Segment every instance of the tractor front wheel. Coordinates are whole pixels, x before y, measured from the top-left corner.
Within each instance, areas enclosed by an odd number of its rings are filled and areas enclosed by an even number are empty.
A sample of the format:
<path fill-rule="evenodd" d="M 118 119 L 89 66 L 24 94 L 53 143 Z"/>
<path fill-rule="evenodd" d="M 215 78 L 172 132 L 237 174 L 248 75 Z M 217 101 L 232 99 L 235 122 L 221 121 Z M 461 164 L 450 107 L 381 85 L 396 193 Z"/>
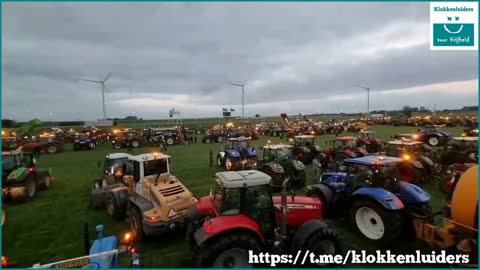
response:
<path fill-rule="evenodd" d="M 308 250 L 314 254 L 329 255 L 335 256 L 337 254 L 341 254 L 341 244 L 338 236 L 331 228 L 325 227 L 317 230 L 310 234 L 307 241 L 302 245 L 301 250 Z M 307 264 L 312 267 L 323 267 L 332 266 L 332 265 L 318 259 L 313 262 L 306 260 Z"/>
<path fill-rule="evenodd" d="M 217 137 L 217 142 L 221 143 L 224 139 L 222 136 L 218 136 L 220 137 Z"/>
<path fill-rule="evenodd" d="M 140 146 L 140 141 L 138 140 L 133 140 L 130 142 L 132 147 L 135 148 L 141 147 Z"/>
<path fill-rule="evenodd" d="M 166 140 L 166 144 L 169 145 L 173 145 L 175 142 L 173 138 L 169 138 Z"/>
<path fill-rule="evenodd" d="M 218 167 L 223 167 L 223 162 L 221 157 L 219 156 L 217 156 L 217 163 Z"/>
<path fill-rule="evenodd" d="M 254 254 L 258 254 L 261 250 L 259 242 L 257 238 L 248 233 L 231 233 L 214 239 L 216 241 L 208 241 L 202 244 L 200 248 L 198 248 L 193 260 L 195 267 L 200 268 L 252 268 L 253 264 L 249 263 L 249 258 L 248 253 L 252 250 Z"/>
<path fill-rule="evenodd" d="M 47 153 L 52 154 L 56 153 L 57 151 L 58 150 L 56 145 L 52 144 L 50 146 L 49 144 L 46 148 Z"/>
<path fill-rule="evenodd" d="M 117 142 L 113 144 L 113 148 L 116 149 L 121 149 L 122 148 L 122 144 L 121 144 Z"/>
<path fill-rule="evenodd" d="M 40 188 L 44 190 L 46 190 L 50 188 L 51 184 L 52 178 L 50 174 L 47 174 L 43 176 L 43 179 L 41 179 Z"/>
<path fill-rule="evenodd" d="M 106 195 L 105 204 L 106 210 L 109 215 L 116 219 L 121 219 L 121 213 L 119 208 L 115 197 L 113 193 L 109 193 Z"/>
<path fill-rule="evenodd" d="M 401 211 L 389 210 L 385 209 L 377 203 L 367 199 L 361 199 L 353 202 L 349 210 L 349 218 L 352 225 L 362 236 L 371 241 L 380 245 L 385 246 L 395 244 L 395 241 L 402 235 L 403 221 L 403 217 Z"/>
<path fill-rule="evenodd" d="M 136 239 L 139 241 L 143 240 L 142 239 L 144 234 L 142 224 L 142 215 L 140 211 L 136 206 L 130 205 L 127 211 L 127 218 L 130 229 L 134 234 Z"/>

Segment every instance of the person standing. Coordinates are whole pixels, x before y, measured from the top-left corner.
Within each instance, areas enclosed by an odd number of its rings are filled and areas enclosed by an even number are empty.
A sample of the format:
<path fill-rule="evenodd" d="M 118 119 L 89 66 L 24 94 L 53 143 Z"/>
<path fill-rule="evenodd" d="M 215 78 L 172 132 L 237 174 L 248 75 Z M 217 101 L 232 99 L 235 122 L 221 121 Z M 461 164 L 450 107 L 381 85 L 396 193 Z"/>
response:
<path fill-rule="evenodd" d="M 315 182 L 319 180 L 323 171 L 322 163 L 320 155 L 319 155 L 313 159 L 312 164 L 314 169 L 315 175 Z"/>
<path fill-rule="evenodd" d="M 133 153 L 131 144 L 128 140 L 126 144 L 127 144 L 127 153 L 132 153 L 132 151 Z"/>
<path fill-rule="evenodd" d="M 210 148 L 209 153 L 209 164 L 211 168 L 213 165 L 213 150 L 214 149 Z"/>

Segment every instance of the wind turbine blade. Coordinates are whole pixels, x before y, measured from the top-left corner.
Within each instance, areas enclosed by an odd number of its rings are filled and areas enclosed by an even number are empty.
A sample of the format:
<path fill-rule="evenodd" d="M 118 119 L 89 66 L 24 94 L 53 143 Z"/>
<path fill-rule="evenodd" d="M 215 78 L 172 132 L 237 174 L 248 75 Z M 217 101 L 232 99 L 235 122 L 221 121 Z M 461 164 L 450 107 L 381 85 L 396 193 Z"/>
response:
<path fill-rule="evenodd" d="M 355 86 L 365 89 L 363 90 L 368 90 L 366 91 L 370 90 L 370 88 L 359 85 L 355 85 Z"/>
<path fill-rule="evenodd" d="M 113 73 L 109 73 L 105 79 L 102 81 L 104 82 L 108 80 L 108 79 L 112 74 Z"/>
<path fill-rule="evenodd" d="M 244 85 L 233 83 L 226 82 L 228 83 L 225 83 L 231 85 L 236 86 L 243 87 Z"/>
<path fill-rule="evenodd" d="M 85 81 L 98 83 L 102 83 L 102 81 L 91 80 L 85 79 L 80 79 L 80 81 Z"/>

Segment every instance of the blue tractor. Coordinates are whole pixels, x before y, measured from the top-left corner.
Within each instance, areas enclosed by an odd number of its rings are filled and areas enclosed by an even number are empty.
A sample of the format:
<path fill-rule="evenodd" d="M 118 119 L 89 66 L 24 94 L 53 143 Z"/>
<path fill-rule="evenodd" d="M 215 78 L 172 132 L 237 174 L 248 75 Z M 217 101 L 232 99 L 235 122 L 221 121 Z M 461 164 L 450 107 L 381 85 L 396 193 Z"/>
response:
<path fill-rule="evenodd" d="M 90 246 L 90 242 L 88 239 L 88 226 L 86 223 L 85 228 L 85 246 L 87 251 L 87 255 L 75 258 L 42 265 L 40 264 L 36 264 L 31 268 L 92 268 L 96 269 L 119 268 L 119 256 L 124 253 L 128 253 L 130 256 L 130 268 L 143 268 L 140 255 L 136 252 L 138 251 L 133 247 L 134 239 L 134 234 L 130 232 L 125 233 L 121 239 L 119 239 L 115 236 L 104 237 L 103 234 L 104 229 L 103 225 L 97 225 L 96 230 L 98 234 L 98 238 Z"/>
<path fill-rule="evenodd" d="M 257 152 L 252 146 L 251 148 L 249 143 L 251 139 L 243 136 L 236 138 L 231 138 L 227 139 L 223 148 L 217 155 L 217 165 L 230 171 L 249 170 L 257 168 Z"/>
<path fill-rule="evenodd" d="M 323 203 L 327 218 L 344 217 L 350 222 L 353 228 L 365 238 L 382 246 L 387 246 L 392 244 L 403 235 L 413 232 L 413 219 L 422 219 L 433 223 L 433 215 L 430 203 L 431 196 L 421 188 L 413 184 L 402 181 L 402 172 L 398 165 L 404 160 L 396 157 L 374 156 L 363 156 L 365 157 L 344 159 L 341 171 L 324 173 L 317 184 L 312 185 L 307 188 L 307 196 L 320 199 Z"/>

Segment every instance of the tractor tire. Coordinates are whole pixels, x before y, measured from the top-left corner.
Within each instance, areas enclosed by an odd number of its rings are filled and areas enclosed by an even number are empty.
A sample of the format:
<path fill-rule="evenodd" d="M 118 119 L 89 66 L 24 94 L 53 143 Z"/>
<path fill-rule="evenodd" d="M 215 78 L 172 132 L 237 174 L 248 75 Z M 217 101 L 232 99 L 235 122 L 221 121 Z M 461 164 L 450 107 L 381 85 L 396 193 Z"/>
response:
<path fill-rule="evenodd" d="M 394 246 L 403 232 L 403 214 L 399 211 L 390 211 L 385 209 L 379 204 L 368 199 L 360 199 L 353 202 L 348 212 L 349 221 L 356 231 L 368 240 L 382 247 Z"/>
<path fill-rule="evenodd" d="M 45 174 L 43 177 L 43 179 L 40 179 L 40 189 L 45 190 L 49 189 L 51 186 L 52 178 L 50 174 Z"/>
<path fill-rule="evenodd" d="M 428 145 L 433 146 L 437 146 L 439 145 L 439 141 L 438 137 L 434 136 L 430 136 L 432 137 L 429 137 L 427 143 L 428 141 Z"/>
<path fill-rule="evenodd" d="M 118 204 L 115 197 L 113 193 L 112 194 L 111 192 L 106 194 L 105 203 L 105 207 L 108 214 L 112 217 L 118 220 L 120 220 L 122 217 L 121 212 L 119 208 Z"/>
<path fill-rule="evenodd" d="M 127 218 L 130 229 L 134 234 L 136 239 L 139 241 L 142 241 L 144 234 L 142 224 L 142 219 L 143 221 L 142 215 L 140 211 L 137 207 L 133 205 L 129 205 L 128 209 L 127 210 Z"/>
<path fill-rule="evenodd" d="M 332 191 L 331 191 L 324 193 L 322 190 L 318 189 L 308 189 L 306 193 L 306 197 L 307 196 L 314 199 L 318 199 L 321 201 L 322 205 L 324 218 L 329 218 L 333 216 L 334 212 L 332 208 L 333 206 L 332 204 L 334 199 L 334 195 Z"/>
<path fill-rule="evenodd" d="M 116 149 L 121 149 L 122 148 L 122 144 L 121 144 L 117 142 L 113 144 L 113 148 Z"/>
<path fill-rule="evenodd" d="M 94 143 L 90 143 L 89 146 L 90 149 L 95 149 L 95 144 Z"/>
<path fill-rule="evenodd" d="M 342 246 L 339 237 L 331 228 L 325 227 L 317 230 L 310 234 L 308 238 L 305 242 L 300 248 L 300 250 L 307 250 L 316 254 L 326 255 L 330 255 L 334 256 L 338 254 L 342 254 Z M 305 260 L 305 266 L 318 268 L 319 267 L 332 267 L 334 264 L 321 263 L 323 262 L 313 263 L 309 260 Z"/>
<path fill-rule="evenodd" d="M 298 171 L 298 173 L 296 177 L 295 178 L 295 183 L 294 181 L 293 185 L 295 188 L 300 188 L 305 186 L 306 180 L 306 175 L 305 170 L 300 170 L 302 171 Z"/>
<path fill-rule="evenodd" d="M 35 198 L 35 197 L 37 193 L 37 184 L 34 177 L 31 175 L 29 175 L 25 181 L 24 185 L 26 198 L 28 200 Z"/>
<path fill-rule="evenodd" d="M 270 167 L 266 166 L 265 166 L 262 171 L 271 177 L 270 188 L 272 192 L 278 192 L 282 190 L 282 184 L 284 180 L 284 178 L 282 174 L 273 172 L 273 171 Z"/>
<path fill-rule="evenodd" d="M 206 138 L 205 141 L 205 143 L 210 144 L 211 142 L 210 138 Z"/>
<path fill-rule="evenodd" d="M 139 148 L 141 145 L 140 141 L 136 139 L 135 139 L 130 142 L 130 143 L 133 148 Z"/>
<path fill-rule="evenodd" d="M 54 154 L 57 153 L 58 149 L 58 147 L 54 144 L 49 144 L 45 146 L 45 148 L 46 152 L 50 154 Z"/>
<path fill-rule="evenodd" d="M 170 146 L 175 144 L 175 140 L 172 138 L 167 138 L 166 143 L 166 144 Z"/>
<path fill-rule="evenodd" d="M 219 136 L 218 138 L 217 136 L 217 142 L 221 143 L 221 141 L 222 143 L 224 139 L 223 136 Z"/>
<path fill-rule="evenodd" d="M 254 266 L 249 263 L 248 256 L 249 251 L 253 251 L 253 254 L 259 254 L 261 251 L 261 247 L 257 238 L 250 233 L 242 232 L 236 232 L 234 233 L 230 233 L 208 241 L 208 240 L 199 247 L 194 255 L 193 261 L 194 267 L 201 268 L 251 268 Z"/>

